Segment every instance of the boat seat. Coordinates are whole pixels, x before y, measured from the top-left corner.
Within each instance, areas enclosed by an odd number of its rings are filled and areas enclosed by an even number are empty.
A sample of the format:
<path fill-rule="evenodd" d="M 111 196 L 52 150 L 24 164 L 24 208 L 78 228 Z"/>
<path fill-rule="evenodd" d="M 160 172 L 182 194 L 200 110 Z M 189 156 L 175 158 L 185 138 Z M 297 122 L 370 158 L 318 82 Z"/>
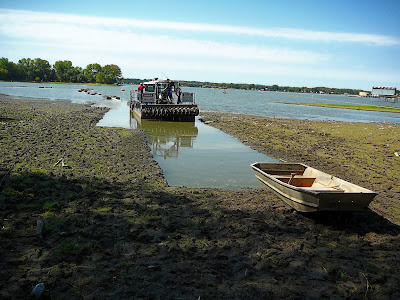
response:
<path fill-rule="evenodd" d="M 308 177 L 301 175 L 296 175 L 296 176 L 292 178 L 292 176 L 288 176 L 272 175 L 276 179 L 288 184 L 298 187 L 311 187 L 316 179 L 315 177 Z M 290 184 L 289 182 L 290 180 Z"/>
<path fill-rule="evenodd" d="M 291 178 L 291 175 L 270 175 L 273 177 L 278 179 L 283 178 Z M 317 178 L 303 175 L 295 175 L 294 179 L 295 178 L 312 178 L 316 179 Z"/>

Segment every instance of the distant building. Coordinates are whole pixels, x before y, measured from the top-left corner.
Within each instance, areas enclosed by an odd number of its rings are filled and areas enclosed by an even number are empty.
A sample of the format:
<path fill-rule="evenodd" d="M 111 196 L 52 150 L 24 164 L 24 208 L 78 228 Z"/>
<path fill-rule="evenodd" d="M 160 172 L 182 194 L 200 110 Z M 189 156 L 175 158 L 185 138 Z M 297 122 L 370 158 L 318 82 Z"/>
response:
<path fill-rule="evenodd" d="M 364 91 L 360 91 L 359 94 L 359 96 L 363 97 L 367 97 L 369 94 L 369 93 Z"/>
<path fill-rule="evenodd" d="M 381 96 L 386 97 L 395 96 L 396 94 L 396 87 L 381 87 L 375 86 L 371 88 L 373 89 L 372 90 L 371 95 L 376 97 Z"/>

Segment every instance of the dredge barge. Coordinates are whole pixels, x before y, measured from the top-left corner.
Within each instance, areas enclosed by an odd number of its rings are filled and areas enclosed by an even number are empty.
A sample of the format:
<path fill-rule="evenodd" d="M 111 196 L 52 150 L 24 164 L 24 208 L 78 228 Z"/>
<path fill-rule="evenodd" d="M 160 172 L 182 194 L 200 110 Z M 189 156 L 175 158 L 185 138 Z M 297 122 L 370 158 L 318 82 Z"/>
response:
<path fill-rule="evenodd" d="M 145 82 L 139 86 L 138 90 L 130 92 L 130 109 L 137 119 L 156 119 L 172 121 L 186 121 L 193 122 L 199 113 L 199 110 L 197 104 L 195 104 L 194 93 L 185 93 L 181 90 L 179 81 L 165 79 L 167 80 L 160 80 L 156 77 L 154 80 Z"/>

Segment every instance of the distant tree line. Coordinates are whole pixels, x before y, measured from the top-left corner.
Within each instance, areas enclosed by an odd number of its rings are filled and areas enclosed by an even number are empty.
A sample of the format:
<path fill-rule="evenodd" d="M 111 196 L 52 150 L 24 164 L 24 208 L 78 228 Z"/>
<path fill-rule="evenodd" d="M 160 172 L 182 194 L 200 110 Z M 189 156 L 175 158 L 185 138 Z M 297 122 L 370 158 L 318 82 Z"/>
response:
<path fill-rule="evenodd" d="M 193 87 L 214 88 L 224 88 L 235 89 L 250 90 L 273 91 L 286 92 L 309 93 L 339 94 L 351 94 L 358 95 L 361 90 L 347 89 L 343 89 L 323 87 L 314 87 L 310 88 L 306 87 L 295 87 L 272 85 L 249 84 L 239 83 L 217 83 L 209 82 L 187 81 L 180 81 L 183 86 Z M 128 79 L 123 79 L 123 83 L 128 84 L 140 84 L 141 82 L 148 81 L 147 79 Z"/>
<path fill-rule="evenodd" d="M 118 66 L 113 64 L 102 66 L 97 63 L 87 65 L 85 69 L 78 67 L 74 67 L 70 60 L 56 61 L 54 65 L 52 65 L 46 60 L 38 58 L 33 59 L 29 58 L 20 59 L 17 64 L 4 57 L 0 59 L 0 80 L 9 81 L 51 82 L 83 83 L 116 84 L 122 82 L 122 74 L 121 70 Z"/>
<path fill-rule="evenodd" d="M 128 78 L 124 78 L 122 82 L 124 84 L 133 84 L 140 85 L 138 84 L 145 82 L 153 80 L 151 79 L 144 79 Z"/>
<path fill-rule="evenodd" d="M 180 82 L 186 86 L 195 87 L 223 88 L 237 89 L 250 90 L 273 91 L 286 92 L 309 93 L 339 94 L 345 94 L 345 93 L 357 95 L 359 94 L 360 90 L 348 89 L 343 89 L 323 87 L 311 87 L 313 88 L 305 87 L 292 87 L 288 86 L 268 85 L 253 84 L 233 83 L 217 83 L 207 82 L 185 81 Z"/>

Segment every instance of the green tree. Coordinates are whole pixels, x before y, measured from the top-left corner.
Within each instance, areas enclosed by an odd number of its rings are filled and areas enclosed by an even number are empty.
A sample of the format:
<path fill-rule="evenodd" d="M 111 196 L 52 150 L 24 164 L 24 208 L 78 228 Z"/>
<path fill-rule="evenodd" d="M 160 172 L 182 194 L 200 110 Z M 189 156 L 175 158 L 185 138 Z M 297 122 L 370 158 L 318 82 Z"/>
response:
<path fill-rule="evenodd" d="M 279 90 L 279 86 L 275 84 L 276 85 L 272 85 L 270 88 L 270 90 L 274 91 L 278 91 Z"/>
<path fill-rule="evenodd" d="M 0 58 L 0 80 L 18 80 L 18 69 L 16 64 L 3 57 L 4 58 Z"/>
<path fill-rule="evenodd" d="M 78 83 L 79 82 L 85 82 L 85 80 L 83 80 L 84 74 L 83 76 L 83 71 L 81 67 L 72 67 L 67 70 L 67 74 L 66 75 L 67 80 L 66 82 Z"/>
<path fill-rule="evenodd" d="M 33 76 L 35 77 L 35 81 L 50 81 L 52 76 L 52 70 L 50 64 L 47 60 L 44 60 L 39 58 L 35 58 L 32 62 L 32 68 Z"/>
<path fill-rule="evenodd" d="M 58 82 L 71 82 L 70 79 L 74 77 L 75 71 L 71 61 L 65 60 L 63 61 L 59 61 L 55 62 L 54 67 L 56 77 Z"/>
<path fill-rule="evenodd" d="M 101 65 L 97 63 L 93 63 L 95 64 L 90 64 L 83 70 L 84 74 L 87 79 L 87 81 L 91 83 L 95 83 L 97 78 L 97 75 L 100 74 L 100 73 L 102 69 Z"/>
<path fill-rule="evenodd" d="M 84 70 L 80 67 L 75 67 L 76 73 L 76 82 L 82 83 L 87 82 L 88 82 L 87 78 L 84 73 Z"/>
<path fill-rule="evenodd" d="M 3 57 L 4 58 L 0 58 L 0 80 L 38 81 L 52 81 L 82 83 L 85 82 L 94 82 L 110 84 L 122 82 L 122 74 L 120 68 L 116 65 L 107 65 L 103 67 L 99 64 L 89 64 L 84 70 L 80 67 L 74 67 L 71 61 L 66 60 L 62 61 L 57 61 L 52 68 L 48 61 L 43 59 L 37 58 L 33 59 L 29 58 L 23 58 L 18 61 L 18 64 L 16 64 Z"/>
<path fill-rule="evenodd" d="M 96 75 L 96 82 L 99 83 L 111 84 L 118 83 L 122 80 L 122 73 L 120 69 L 117 65 L 112 64 L 110 65 L 105 65 L 102 69 L 100 73 Z"/>
<path fill-rule="evenodd" d="M 26 81 L 35 81 L 34 70 L 33 60 L 29 58 L 22 58 L 24 59 L 20 59 L 18 63 L 19 70 L 22 75 L 23 79 L 22 77 L 21 80 Z"/>

